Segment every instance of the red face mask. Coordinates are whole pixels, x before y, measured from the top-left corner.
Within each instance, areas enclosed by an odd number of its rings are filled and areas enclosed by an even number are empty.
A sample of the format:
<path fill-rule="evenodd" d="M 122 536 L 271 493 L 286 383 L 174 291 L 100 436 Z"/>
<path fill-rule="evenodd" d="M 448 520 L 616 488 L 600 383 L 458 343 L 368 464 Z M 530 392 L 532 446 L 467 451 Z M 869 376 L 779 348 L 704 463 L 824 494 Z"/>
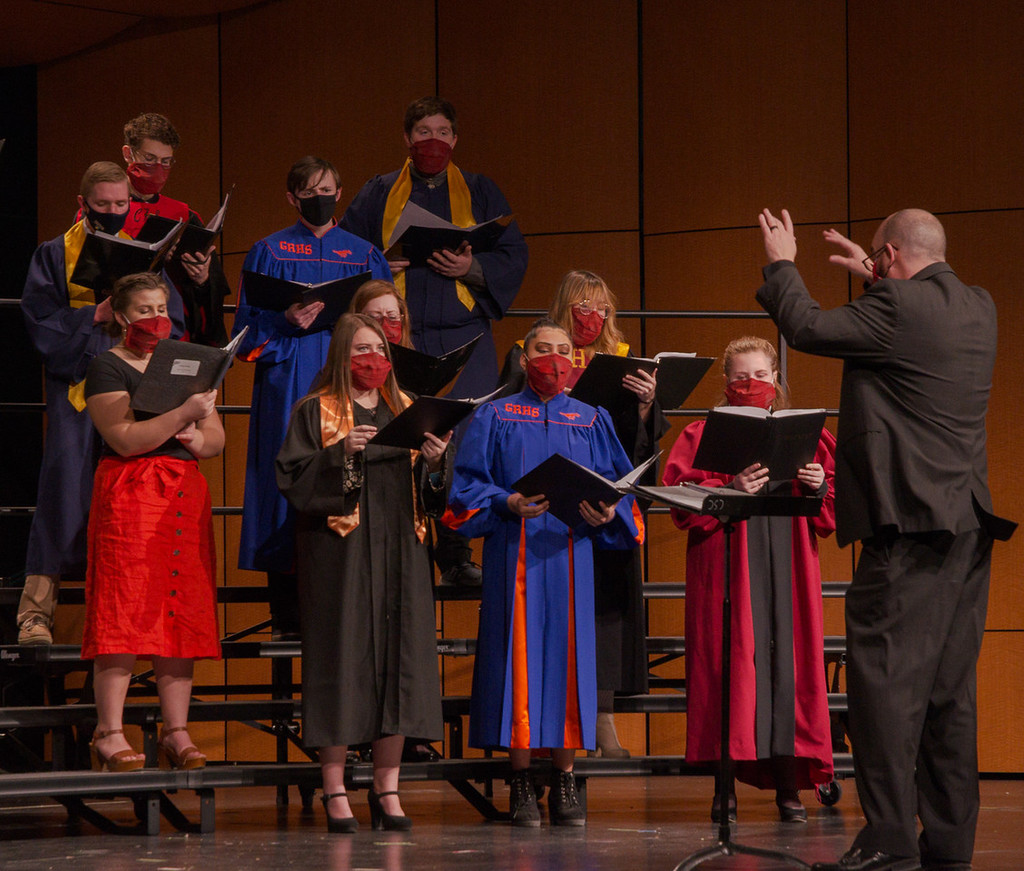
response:
<path fill-rule="evenodd" d="M 128 349 L 140 355 L 151 353 L 155 348 L 158 341 L 169 337 L 171 332 L 172 324 L 171 320 L 165 316 L 160 315 L 141 319 L 129 324 L 125 331 L 124 344 Z"/>
<path fill-rule="evenodd" d="M 749 406 L 767 409 L 771 406 L 776 397 L 776 390 L 773 383 L 754 379 L 744 379 L 731 382 L 725 387 L 725 396 L 731 406 Z"/>
<path fill-rule="evenodd" d="M 380 388 L 384 383 L 392 367 L 390 361 L 383 355 L 376 352 L 369 352 L 363 354 L 353 355 L 350 362 L 352 382 L 355 387 L 361 390 L 371 390 Z"/>
<path fill-rule="evenodd" d="M 386 318 L 378 322 L 387 340 L 393 344 L 400 344 L 402 337 L 402 320 L 397 321 Z"/>
<path fill-rule="evenodd" d="M 411 144 L 409 149 L 413 164 L 418 173 L 426 177 L 433 177 L 445 170 L 449 163 L 453 147 L 441 139 L 431 138 L 417 141 Z"/>
<path fill-rule="evenodd" d="M 597 339 L 603 329 L 604 319 L 599 312 L 593 311 L 588 314 L 582 314 L 577 306 L 572 306 L 571 311 L 573 324 L 572 329 L 572 340 L 574 345 L 579 348 L 587 347 Z"/>
<path fill-rule="evenodd" d="M 545 399 L 553 397 L 562 391 L 566 385 L 572 365 L 570 358 L 555 354 L 549 354 L 528 359 L 526 365 L 526 373 L 528 384 L 538 396 Z"/>
<path fill-rule="evenodd" d="M 126 170 L 133 188 L 140 194 L 148 197 L 159 193 L 169 177 L 170 168 L 159 164 L 144 164 L 133 162 L 128 165 Z"/>

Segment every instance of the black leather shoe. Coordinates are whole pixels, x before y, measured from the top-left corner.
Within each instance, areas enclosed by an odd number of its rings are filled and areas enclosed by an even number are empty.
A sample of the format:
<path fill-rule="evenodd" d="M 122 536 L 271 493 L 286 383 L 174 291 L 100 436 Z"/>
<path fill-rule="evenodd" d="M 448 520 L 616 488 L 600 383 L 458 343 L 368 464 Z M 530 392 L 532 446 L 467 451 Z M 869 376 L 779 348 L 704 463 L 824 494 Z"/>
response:
<path fill-rule="evenodd" d="M 412 828 L 413 820 L 407 816 L 390 814 L 384 811 L 381 801 L 382 796 L 398 795 L 398 791 L 386 791 L 378 794 L 371 788 L 367 796 L 371 814 L 371 826 L 374 831 L 407 831 Z"/>
<path fill-rule="evenodd" d="M 350 817 L 334 817 L 329 814 L 328 807 L 330 800 L 336 797 L 347 797 L 347 792 L 341 792 L 323 795 L 321 799 L 327 816 L 328 832 L 334 834 L 351 834 L 357 832 L 359 827 L 358 821 L 354 816 Z"/>
<path fill-rule="evenodd" d="M 807 823 L 807 812 L 799 797 L 799 793 L 795 791 L 777 791 L 776 802 L 779 812 L 781 821 L 787 823 Z"/>
<path fill-rule="evenodd" d="M 407 739 L 403 748 L 402 759 L 402 763 L 411 762 L 434 762 L 439 761 L 442 757 L 432 745 L 426 742 L 415 741 Z"/>
<path fill-rule="evenodd" d="M 815 863 L 812 867 L 812 871 L 919 871 L 921 866 L 917 858 L 898 857 L 881 852 L 871 852 L 858 848 L 852 848 L 837 862 Z"/>
<path fill-rule="evenodd" d="M 445 586 L 468 587 L 480 587 L 482 582 L 482 571 L 479 565 L 472 562 L 468 562 L 453 566 L 443 572 L 440 579 L 440 584 Z"/>

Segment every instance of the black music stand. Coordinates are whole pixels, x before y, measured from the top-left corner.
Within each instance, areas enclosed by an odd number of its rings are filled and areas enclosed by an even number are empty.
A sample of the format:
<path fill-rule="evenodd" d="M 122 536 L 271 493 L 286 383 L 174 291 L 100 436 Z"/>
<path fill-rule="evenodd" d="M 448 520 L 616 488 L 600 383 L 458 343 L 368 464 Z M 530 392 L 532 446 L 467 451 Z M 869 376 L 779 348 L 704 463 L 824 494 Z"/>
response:
<path fill-rule="evenodd" d="M 812 867 L 794 856 L 781 852 L 739 844 L 731 840 L 728 803 L 734 788 L 734 775 L 732 761 L 729 754 L 730 737 L 731 667 L 731 538 L 737 521 L 760 515 L 795 516 L 816 516 L 820 511 L 823 499 L 814 497 L 774 496 L 750 496 L 738 493 L 714 494 L 720 488 L 636 487 L 643 495 L 695 513 L 718 516 L 724 531 L 724 560 L 722 626 L 722 659 L 721 748 L 719 767 L 719 836 L 716 844 L 693 853 L 676 865 L 673 871 L 689 871 L 718 856 L 749 855 L 772 859 L 804 869 Z M 694 503 L 672 499 L 670 490 L 678 491 L 707 491 L 698 508 Z"/>

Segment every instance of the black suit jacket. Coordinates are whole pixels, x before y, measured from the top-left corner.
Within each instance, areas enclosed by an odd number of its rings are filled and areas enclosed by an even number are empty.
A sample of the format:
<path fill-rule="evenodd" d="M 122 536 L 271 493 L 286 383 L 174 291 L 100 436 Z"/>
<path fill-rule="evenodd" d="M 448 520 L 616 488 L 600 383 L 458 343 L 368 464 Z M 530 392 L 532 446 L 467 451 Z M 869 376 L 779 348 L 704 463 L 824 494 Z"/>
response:
<path fill-rule="evenodd" d="M 765 283 L 757 293 L 758 302 L 771 314 L 790 346 L 800 351 L 844 359 L 837 441 L 835 496 L 838 541 L 842 545 L 889 530 L 907 533 L 946 531 L 956 534 L 984 526 L 996 537 L 1008 537 L 1013 525 L 993 516 L 987 476 L 985 419 L 996 352 L 997 329 L 995 305 L 986 290 L 962 284 L 947 263 L 933 263 L 908 280 L 886 279 L 873 283 L 859 299 L 826 312 L 811 298 L 794 263 L 781 260 L 764 268 Z"/>

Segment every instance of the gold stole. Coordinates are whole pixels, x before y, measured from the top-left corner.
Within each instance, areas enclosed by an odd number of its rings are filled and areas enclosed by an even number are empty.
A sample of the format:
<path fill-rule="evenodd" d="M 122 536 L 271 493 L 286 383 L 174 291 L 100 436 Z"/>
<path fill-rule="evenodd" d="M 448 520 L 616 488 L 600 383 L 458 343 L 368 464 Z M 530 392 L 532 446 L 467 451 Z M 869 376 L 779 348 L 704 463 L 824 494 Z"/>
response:
<path fill-rule="evenodd" d="M 96 304 L 95 294 L 93 290 L 70 282 L 72 275 L 86 238 L 85 219 L 82 219 L 68 230 L 64 236 L 65 274 L 69 303 L 72 308 L 79 308 Z M 68 400 L 78 413 L 86 408 L 84 388 L 84 380 L 68 386 Z"/>
<path fill-rule="evenodd" d="M 354 417 L 351 401 L 343 403 L 333 396 L 322 393 L 320 397 L 321 439 L 323 448 L 329 447 L 344 439 L 354 426 Z M 427 524 L 425 515 L 419 503 L 415 477 L 415 464 L 419 455 L 419 451 L 411 451 L 411 493 L 413 501 L 415 527 L 418 540 L 422 543 L 425 539 Z M 358 503 L 350 515 L 328 516 L 327 526 L 343 538 L 360 524 Z M 402 410 L 410 405 L 412 401 L 406 394 L 398 392 L 398 404 L 402 407 L 397 410 L 387 393 L 382 390 L 381 394 L 388 406 L 397 415 Z"/>
<path fill-rule="evenodd" d="M 407 158 L 405 163 L 389 193 L 386 201 L 382 227 L 382 243 L 386 250 L 391 243 L 391 237 L 412 191 L 411 158 Z M 447 181 L 452 219 L 452 223 L 460 227 L 470 227 L 476 223 L 472 211 L 471 195 L 461 171 L 453 164 L 449 163 L 447 170 Z M 456 280 L 457 297 L 468 311 L 472 311 L 476 303 L 468 287 L 464 282 Z M 394 283 L 404 299 L 406 290 L 405 285 L 405 275 L 404 271 L 394 277 Z"/>

